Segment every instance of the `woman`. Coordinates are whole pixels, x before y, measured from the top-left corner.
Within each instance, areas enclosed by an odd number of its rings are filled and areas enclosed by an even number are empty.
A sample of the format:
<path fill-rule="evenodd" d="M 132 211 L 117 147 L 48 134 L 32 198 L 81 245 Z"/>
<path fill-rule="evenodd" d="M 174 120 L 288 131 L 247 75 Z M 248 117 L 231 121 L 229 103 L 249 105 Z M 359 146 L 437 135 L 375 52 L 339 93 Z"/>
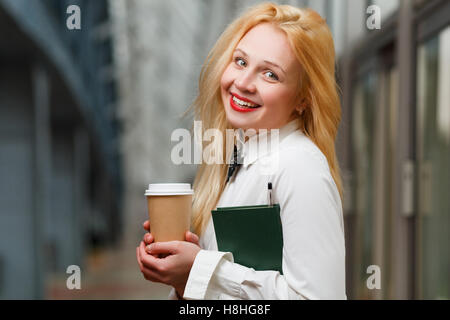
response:
<path fill-rule="evenodd" d="M 227 128 L 258 129 L 279 129 L 278 168 L 268 176 L 260 174 L 263 156 L 244 150 L 244 163 L 234 178 L 227 183 L 227 164 L 201 164 L 194 183 L 193 219 L 193 233 L 187 232 L 185 240 L 154 244 L 152 235 L 147 233 L 137 250 L 137 259 L 145 279 L 170 285 L 174 288 L 173 297 L 192 299 L 345 299 L 345 251 L 341 183 L 334 144 L 340 119 L 340 106 L 334 72 L 335 62 L 332 36 L 324 20 L 312 10 L 303 10 L 290 6 L 265 3 L 253 7 L 229 26 L 221 36 L 208 56 L 200 75 L 199 94 L 193 105 L 198 119 L 203 121 L 203 129 L 217 128 L 224 133 Z M 220 207 L 267 204 L 267 181 L 272 181 L 274 201 L 280 204 L 283 233 L 283 276 L 277 271 L 257 271 L 233 262 L 232 253 L 218 252 L 210 210 Z M 149 224 L 146 220 L 143 227 L 149 231 Z M 260 244 L 271 240 L 269 234 Z M 160 260 L 159 254 L 166 256 Z"/>

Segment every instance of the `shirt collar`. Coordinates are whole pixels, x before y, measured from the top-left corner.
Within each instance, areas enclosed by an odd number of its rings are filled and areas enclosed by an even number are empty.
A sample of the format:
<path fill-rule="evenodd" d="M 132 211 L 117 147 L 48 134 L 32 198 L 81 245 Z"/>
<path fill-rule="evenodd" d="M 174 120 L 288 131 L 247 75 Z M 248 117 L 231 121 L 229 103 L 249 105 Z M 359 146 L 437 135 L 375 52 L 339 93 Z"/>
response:
<path fill-rule="evenodd" d="M 270 146 L 270 142 L 271 138 L 270 130 L 267 130 L 267 132 L 263 132 L 256 134 L 252 136 L 244 143 L 243 152 L 243 166 L 246 167 L 254 162 L 260 158 L 274 151 Z M 289 122 L 279 129 L 279 146 L 285 138 L 291 134 L 299 129 L 298 118 Z M 262 138 L 265 136 L 267 136 L 266 140 L 268 145 L 266 150 L 263 149 L 258 152 L 260 140 Z"/>

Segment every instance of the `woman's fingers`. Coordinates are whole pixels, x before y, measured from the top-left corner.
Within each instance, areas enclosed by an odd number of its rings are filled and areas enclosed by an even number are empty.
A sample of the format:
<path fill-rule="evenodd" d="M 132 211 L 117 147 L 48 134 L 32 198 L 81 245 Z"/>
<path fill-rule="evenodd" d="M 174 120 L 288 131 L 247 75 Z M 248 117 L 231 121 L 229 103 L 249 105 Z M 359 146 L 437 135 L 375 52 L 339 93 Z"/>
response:
<path fill-rule="evenodd" d="M 139 252 L 139 247 L 136 247 L 136 253 L 137 261 L 141 271 L 142 273 L 144 270 L 144 268 L 141 262 L 140 251 Z"/>
<path fill-rule="evenodd" d="M 149 246 L 146 247 L 146 250 L 147 254 L 154 255 L 160 255 L 165 256 L 179 252 L 178 251 L 178 247 L 179 241 L 171 241 L 167 242 L 160 242 L 154 243 Z"/>
<path fill-rule="evenodd" d="M 143 239 L 145 246 L 147 246 L 151 244 L 155 241 L 154 236 L 150 233 L 146 233 L 143 238 Z M 153 255 L 156 257 L 158 257 L 158 255 Z"/>
<path fill-rule="evenodd" d="M 136 253 L 138 262 L 141 272 L 146 280 L 150 281 L 161 282 L 161 280 L 157 273 L 156 273 L 149 269 L 144 266 L 141 261 L 140 247 L 136 247 Z M 142 246 L 142 241 L 141 244 Z"/>
<path fill-rule="evenodd" d="M 146 245 L 148 245 L 152 243 L 153 241 L 154 243 L 154 238 L 152 234 L 150 233 L 146 233 L 143 238 L 144 241 Z"/>
<path fill-rule="evenodd" d="M 144 242 L 141 242 L 139 247 L 140 259 L 141 262 L 144 268 L 147 268 L 154 271 L 158 270 L 158 266 L 159 266 L 158 262 L 158 258 L 156 258 L 153 254 L 149 254 L 146 250 L 146 246 L 145 246 Z"/>
<path fill-rule="evenodd" d="M 186 231 L 185 237 L 186 241 L 191 242 L 197 245 L 199 245 L 199 237 L 195 234 L 189 231 Z"/>
<path fill-rule="evenodd" d="M 146 220 L 143 224 L 143 228 L 149 232 L 150 232 L 150 225 L 149 220 Z"/>
<path fill-rule="evenodd" d="M 156 282 L 163 282 L 158 274 L 154 272 L 149 269 L 144 269 L 142 272 L 145 279 L 149 281 Z"/>

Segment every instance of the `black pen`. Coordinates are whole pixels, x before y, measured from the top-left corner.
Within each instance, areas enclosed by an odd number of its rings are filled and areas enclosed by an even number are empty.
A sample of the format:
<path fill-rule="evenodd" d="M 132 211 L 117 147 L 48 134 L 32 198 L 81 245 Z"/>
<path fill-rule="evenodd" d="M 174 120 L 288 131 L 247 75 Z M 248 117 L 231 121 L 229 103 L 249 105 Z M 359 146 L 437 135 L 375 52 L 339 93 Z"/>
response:
<path fill-rule="evenodd" d="M 269 202 L 269 206 L 273 206 L 272 197 L 272 184 L 270 181 L 268 184 L 268 188 Z"/>
<path fill-rule="evenodd" d="M 240 165 L 238 162 L 238 156 L 237 147 L 238 146 L 234 145 L 234 151 L 231 160 L 231 162 L 228 168 L 228 171 L 226 183 L 231 179 L 233 175 L 236 170 Z"/>

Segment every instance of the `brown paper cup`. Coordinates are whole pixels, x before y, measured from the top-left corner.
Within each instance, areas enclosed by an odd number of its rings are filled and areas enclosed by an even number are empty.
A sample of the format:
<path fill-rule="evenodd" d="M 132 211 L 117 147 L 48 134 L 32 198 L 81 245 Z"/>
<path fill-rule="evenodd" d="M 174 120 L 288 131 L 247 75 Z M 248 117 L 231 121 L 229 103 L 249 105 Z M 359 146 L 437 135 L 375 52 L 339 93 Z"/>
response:
<path fill-rule="evenodd" d="M 160 242 L 176 240 L 185 241 L 185 232 L 190 229 L 190 225 L 192 206 L 192 199 L 193 191 L 189 184 L 174 183 L 172 184 L 150 184 L 148 189 L 145 193 L 147 199 L 149 220 L 150 224 L 150 231 L 154 237 L 155 242 Z"/>

